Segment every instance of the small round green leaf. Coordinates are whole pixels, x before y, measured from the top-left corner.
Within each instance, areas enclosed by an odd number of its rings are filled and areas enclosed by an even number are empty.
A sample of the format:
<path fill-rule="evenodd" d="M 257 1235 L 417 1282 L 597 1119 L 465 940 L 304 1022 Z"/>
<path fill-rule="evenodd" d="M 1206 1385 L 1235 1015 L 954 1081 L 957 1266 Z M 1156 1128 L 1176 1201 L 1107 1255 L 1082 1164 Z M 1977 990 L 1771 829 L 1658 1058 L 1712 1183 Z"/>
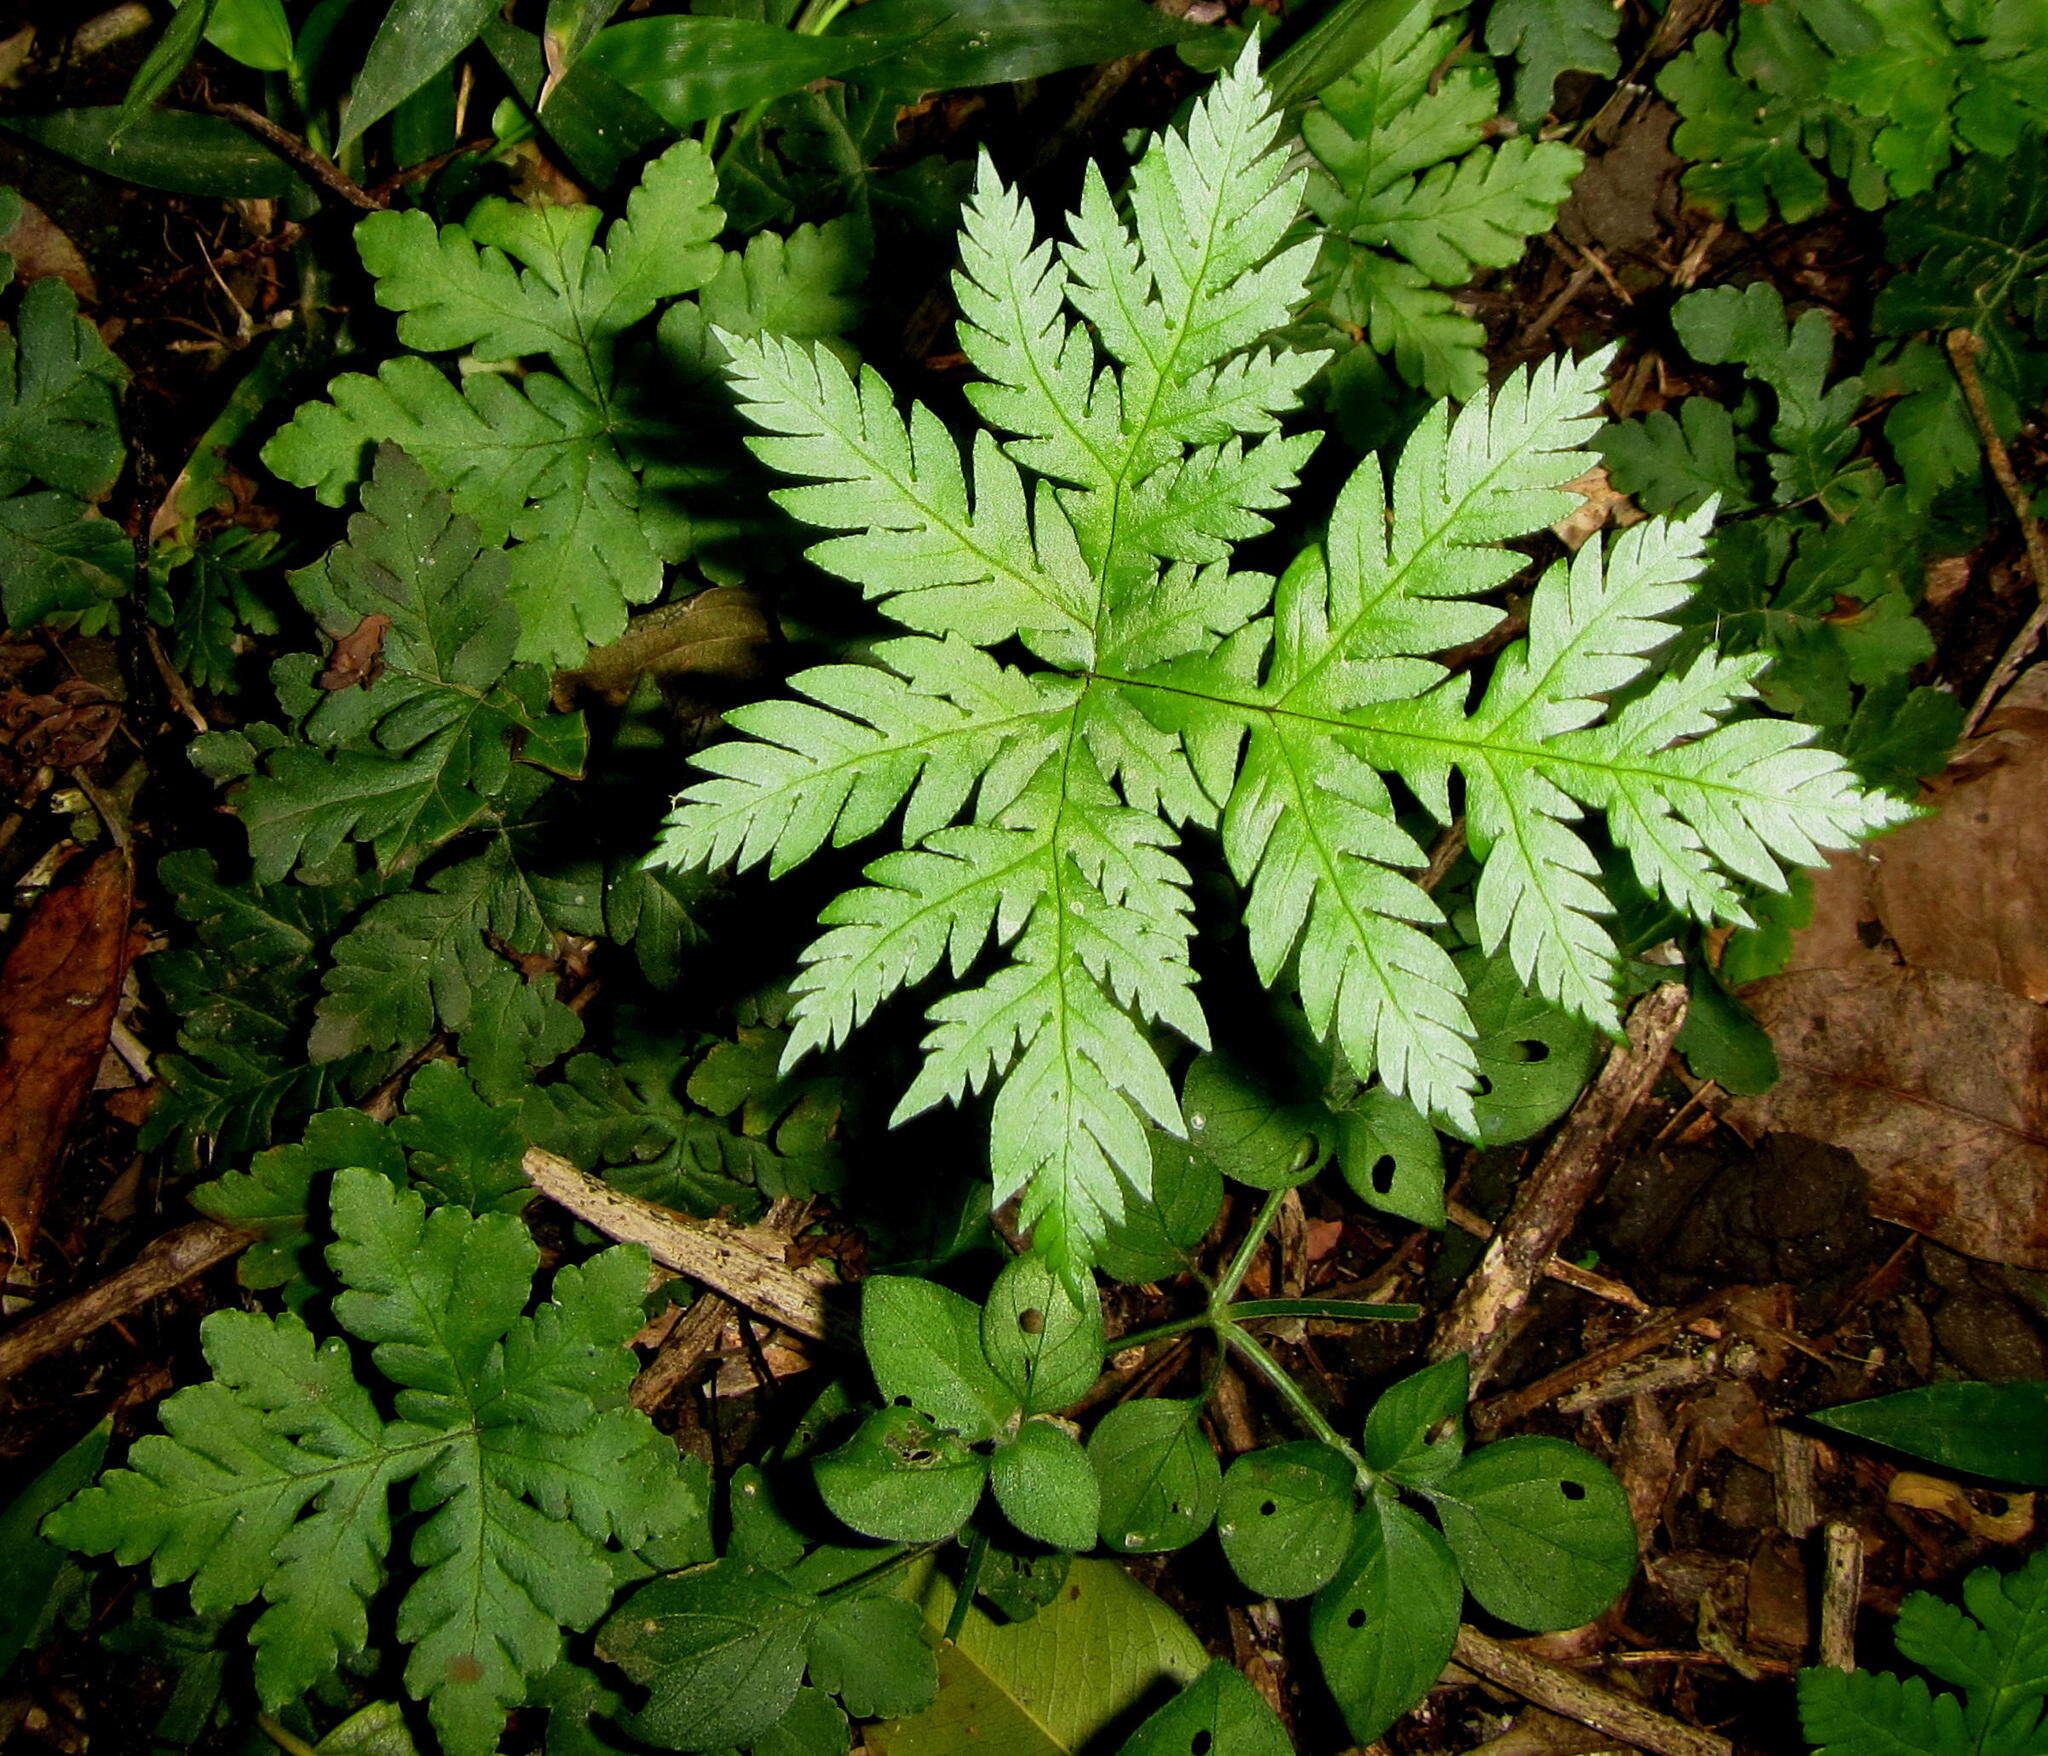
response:
<path fill-rule="evenodd" d="M 1062 1428 L 1041 1420 L 1024 1423 L 1013 1442 L 999 1448 L 991 1462 L 991 1482 L 999 1507 L 1023 1535 L 1057 1548 L 1080 1552 L 1095 1547 L 1102 1495 L 1092 1464 L 1079 1442 Z"/>
<path fill-rule="evenodd" d="M 1469 985 L 1465 1006 L 1479 1034 L 1474 1049 L 1482 1084 L 1474 1103 L 1477 1126 L 1467 1138 L 1480 1145 L 1510 1144 L 1539 1132 L 1568 1110 L 1590 1075 L 1598 1052 L 1595 1028 L 1530 994 L 1505 953 L 1492 959 L 1466 952 L 1455 961 Z"/>
<path fill-rule="evenodd" d="M 1409 1101 L 1377 1086 L 1339 1117 L 1338 1162 L 1347 1183 L 1368 1205 L 1437 1229 L 1445 1224 L 1444 1190 L 1445 1177 L 1439 1136 L 1434 1126 Z"/>
<path fill-rule="evenodd" d="M 1214 1519 L 1220 1495 L 1221 1469 L 1199 1423 L 1200 1402 L 1142 1398 L 1119 1405 L 1104 1418 L 1088 1441 L 1087 1452 L 1101 1485 L 1101 1534 L 1106 1547 L 1121 1553 L 1161 1552 L 1183 1546 L 1199 1537 Z"/>
<path fill-rule="evenodd" d="M 1466 1355 L 1460 1354 L 1409 1375 L 1384 1391 L 1368 1415 L 1364 1432 L 1365 1456 L 1373 1470 L 1414 1487 L 1433 1481 L 1456 1466 L 1464 1452 L 1464 1414 L 1469 1394 L 1469 1367 Z"/>
<path fill-rule="evenodd" d="M 814 1614 L 814 1599 L 794 1591 L 772 1573 L 727 1558 L 653 1581 L 633 1592 L 598 1630 L 596 1652 L 650 1692 L 646 1703 L 630 1724 L 635 1735 L 671 1749 L 704 1749 L 749 1742 L 783 1717 L 795 1699 L 805 1665 L 805 1643 Z"/>
<path fill-rule="evenodd" d="M 1550 1438 L 1522 1437 L 1482 1447 L 1429 1490 L 1469 1591 L 1491 1613 L 1527 1629 L 1554 1630 L 1582 1625 L 1611 1605 L 1634 1575 L 1638 1550 L 1637 1533 L 1624 1490 L 1604 1464 L 1577 1446 Z"/>
<path fill-rule="evenodd" d="M 1100 1374 L 1105 1344 L 1099 1299 L 1089 1285 L 1084 1305 L 1076 1303 L 1064 1280 L 1035 1255 L 1014 1259 L 999 1275 L 979 1319 L 982 1350 L 990 1367 L 1027 1414 L 1051 1413 L 1071 1405 L 1092 1388 Z"/>
<path fill-rule="evenodd" d="M 1246 1453 L 1233 1462 L 1222 1481 L 1217 1533 L 1227 1559 L 1247 1588 L 1263 1596 L 1280 1599 L 1307 1596 L 1322 1587 L 1342 1564 L 1349 1542 L 1351 1517 L 1357 1494 L 1353 1468 L 1340 1453 L 1322 1443 L 1302 1441 Z"/>
<path fill-rule="evenodd" d="M 1263 1078 L 1225 1054 L 1213 1052 L 1198 1056 L 1186 1075 L 1182 1101 L 1192 1148 L 1226 1176 L 1267 1191 L 1297 1186 L 1310 1180 L 1328 1159 L 1336 1137 L 1335 1121 L 1326 1106 L 1281 1095 Z"/>
<path fill-rule="evenodd" d="M 1126 1186 L 1124 1217 L 1110 1226 L 1097 1252 L 1096 1265 L 1113 1279 L 1130 1285 L 1162 1280 L 1193 1268 L 1194 1254 L 1222 1209 L 1223 1189 L 1221 1175 L 1208 1159 L 1193 1152 L 1186 1144 L 1155 1130 L 1151 1135 L 1151 1189 L 1145 1196 Z"/>
<path fill-rule="evenodd" d="M 1149 1718 L 1119 1751 L 1117 1756 L 1200 1756 L 1293 1756 L 1293 1748 L 1281 1723 L 1250 1683 L 1228 1662 L 1216 1661 L 1177 1696 Z"/>
<path fill-rule="evenodd" d="M 1441 1536 L 1413 1511 L 1386 1495 L 1371 1495 L 1353 1523 L 1350 1548 L 1338 1573 L 1314 1599 L 1310 1614 L 1310 1639 L 1353 1738 L 1361 1745 L 1372 1743 L 1433 1684 L 1453 1652 L 1464 1595 L 1456 1562 Z"/>
<path fill-rule="evenodd" d="M 996 1377 L 983 1357 L 981 1313 L 972 1302 L 927 1280 L 877 1275 L 863 1283 L 861 1328 L 863 1345 L 883 1400 L 915 1412 L 973 1442 L 993 1437 L 1017 1411 L 1018 1400 Z"/>
<path fill-rule="evenodd" d="M 873 1413 L 843 1446 L 814 1460 L 813 1469 L 819 1492 L 830 1510 L 852 1528 L 869 1536 L 904 1542 L 936 1541 L 956 1532 L 979 1503 L 987 1466 L 957 1435 L 931 1425 L 916 1411 L 891 1407 Z"/>

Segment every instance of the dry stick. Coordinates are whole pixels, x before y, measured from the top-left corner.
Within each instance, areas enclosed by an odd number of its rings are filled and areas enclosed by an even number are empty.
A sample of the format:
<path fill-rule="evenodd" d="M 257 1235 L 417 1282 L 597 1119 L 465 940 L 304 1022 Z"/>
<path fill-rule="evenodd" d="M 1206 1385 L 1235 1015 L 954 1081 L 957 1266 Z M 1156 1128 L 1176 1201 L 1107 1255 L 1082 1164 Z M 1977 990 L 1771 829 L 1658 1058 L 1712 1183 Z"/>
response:
<path fill-rule="evenodd" d="M 1431 1347 L 1433 1359 L 1466 1352 L 1475 1385 L 1487 1378 L 1508 1340 L 1510 1319 L 1521 1310 L 1604 1176 L 1609 1148 L 1662 1069 L 1686 1013 L 1686 991 L 1670 982 L 1645 995 L 1630 1015 L 1627 1044 L 1615 1050 L 1593 1085 L 1584 1093 L 1521 1190 L 1478 1267 L 1461 1288 Z"/>
<path fill-rule="evenodd" d="M 1639 1315 L 1648 1315 L 1650 1308 L 1642 1298 L 1624 1284 L 1554 1256 L 1543 1264 L 1542 1273 L 1547 1277 L 1608 1302 L 1621 1305 Z M 1473 1237 L 1489 1242 L 1495 1235 L 1495 1228 L 1483 1216 L 1455 1201 L 1446 1201 L 1446 1214 L 1451 1224 Z"/>
<path fill-rule="evenodd" d="M 530 1148 L 522 1160 L 525 1176 L 539 1191 L 593 1228 L 616 1240 L 643 1244 L 656 1262 L 701 1284 L 791 1331 L 819 1340 L 841 1341 L 849 1327 L 828 1312 L 823 1280 L 793 1271 L 776 1258 L 786 1241 L 769 1234 L 765 1239 L 719 1221 L 697 1221 L 619 1191 L 554 1154 Z"/>
<path fill-rule="evenodd" d="M 1464 1626 L 1460 1628 L 1454 1652 L 1457 1663 L 1540 1707 L 1657 1756 L 1732 1756 L 1729 1740 L 1683 1724 L 1631 1698 Z"/>
<path fill-rule="evenodd" d="M 388 203 L 364 189 L 329 158 L 252 107 L 235 102 L 216 102 L 203 106 L 207 112 L 235 122 L 349 204 L 365 211 L 379 211 Z"/>
<path fill-rule="evenodd" d="M 645 1413 L 653 1414 L 681 1391 L 718 1342 L 737 1309 L 724 1295 L 707 1290 L 680 1316 L 656 1352 L 636 1376 L 630 1389 L 630 1402 Z"/>
<path fill-rule="evenodd" d="M 24 1320 L 0 1336 L 0 1382 L 36 1361 L 60 1351 L 240 1252 L 254 1240 L 253 1234 L 201 1219 L 156 1239 L 130 1265 L 108 1279 Z"/>
<path fill-rule="evenodd" d="M 2040 601 L 1998 662 L 1971 709 L 1964 725 L 1965 735 L 1973 734 L 1994 703 L 2009 685 L 2048 624 L 2048 532 L 2032 514 L 2005 447 L 1996 429 L 1974 361 L 1983 344 L 1973 331 L 1959 327 L 1946 337 L 1947 350 L 1982 442 L 1989 467 L 2009 503 L 2021 529 L 2029 568 Z"/>
<path fill-rule="evenodd" d="M 1846 1523 L 1829 1522 L 1824 1531 L 1824 1578 L 1819 1640 L 1820 1664 L 1847 1672 L 1855 1670 L 1855 1627 L 1862 1596 L 1865 1554 L 1860 1534 Z"/>

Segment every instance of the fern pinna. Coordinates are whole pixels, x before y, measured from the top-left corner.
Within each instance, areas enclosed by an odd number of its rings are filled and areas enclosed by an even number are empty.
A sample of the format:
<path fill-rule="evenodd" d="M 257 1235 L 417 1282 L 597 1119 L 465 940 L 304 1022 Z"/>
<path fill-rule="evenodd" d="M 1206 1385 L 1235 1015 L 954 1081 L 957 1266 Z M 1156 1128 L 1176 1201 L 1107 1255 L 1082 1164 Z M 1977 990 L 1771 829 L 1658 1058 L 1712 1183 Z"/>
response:
<path fill-rule="evenodd" d="M 1263 979 L 1293 985 L 1314 1025 L 1356 1069 L 1453 1125 L 1468 1124 L 1478 1077 L 1459 973 L 1430 930 L 1441 915 L 1415 877 L 1426 858 L 1382 777 L 1392 775 L 1441 822 L 1461 808 L 1482 869 L 1475 902 L 1481 932 L 1539 992 L 1612 1030 L 1618 965 L 1594 854 L 1575 821 L 1594 808 L 1644 884 L 1693 917 L 1741 921 L 1740 883 L 1782 888 L 1784 871 L 1906 815 L 1793 723 L 1717 717 L 1750 694 L 1761 660 L 1708 653 L 1608 711 L 1603 698 L 1641 678 L 1699 570 L 1711 514 L 1648 522 L 1551 569 L 1532 595 L 1528 633 L 1499 656 L 1483 691 L 1426 655 L 1479 639 L 1502 613 L 1476 601 L 1523 565 L 1503 541 L 1541 530 L 1576 503 L 1558 488 L 1587 468 L 1605 357 L 1540 365 L 1454 415 L 1438 406 L 1406 445 L 1389 489 L 1369 459 L 1341 491 L 1324 536 L 1277 579 L 1231 566 L 1231 544 L 1267 531 L 1317 438 L 1278 431 L 1320 358 L 1261 345 L 1300 302 L 1316 246 L 1287 242 L 1302 194 L 1249 52 L 1134 172 L 1126 214 L 1092 172 L 1064 245 L 1037 242 L 1026 205 L 985 166 L 963 233 L 961 347 L 982 377 L 967 393 L 986 422 L 966 458 L 929 409 L 901 413 L 882 378 L 801 343 L 733 338 L 734 376 L 765 462 L 806 482 L 779 495 L 798 519 L 841 532 L 810 551 L 912 632 L 875 647 L 876 664 L 822 666 L 794 678 L 795 696 L 732 714 L 745 738 L 710 748 L 655 857 L 678 866 L 768 861 L 774 873 L 899 821 L 902 843 L 829 907 L 800 978 L 789 1057 L 841 1040 L 889 995 L 946 965 L 964 979 L 994 936 L 1005 961 L 932 1005 L 926 1058 L 898 1117 L 997 1082 L 990 1152 L 998 1201 L 1018 1192 L 1036 1244 L 1072 1270 L 1150 1174 L 1145 1127 L 1187 1128 L 1149 1027 L 1204 1043 L 1181 832 L 1214 830 L 1245 897 L 1250 949 Z"/>

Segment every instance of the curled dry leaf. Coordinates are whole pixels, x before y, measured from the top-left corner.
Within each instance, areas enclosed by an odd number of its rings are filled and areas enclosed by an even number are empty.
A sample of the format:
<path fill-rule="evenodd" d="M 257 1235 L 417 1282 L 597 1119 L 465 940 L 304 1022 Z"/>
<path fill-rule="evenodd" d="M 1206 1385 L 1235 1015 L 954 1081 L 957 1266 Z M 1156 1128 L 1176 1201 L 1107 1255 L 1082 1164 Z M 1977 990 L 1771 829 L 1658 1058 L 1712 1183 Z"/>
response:
<path fill-rule="evenodd" d="M 97 856 L 78 878 L 46 893 L 31 911 L 0 972 L 0 1225 L 12 1262 L 29 1256 L 51 1176 L 107 1046 L 131 952 L 132 864 L 125 851 L 110 850 Z"/>
<path fill-rule="evenodd" d="M 1871 963 L 1835 969 L 1809 969 L 1751 984 L 1743 996 L 1773 1037 L 1784 1072 L 1773 1091 L 1733 1103 L 1728 1117 L 1744 1129 L 1786 1131 L 1833 1143 L 1856 1155 L 1868 1178 L 1871 1212 L 1971 1255 L 2032 1269 L 2048 1269 L 2048 1012 L 1997 985 L 1937 971 Z"/>

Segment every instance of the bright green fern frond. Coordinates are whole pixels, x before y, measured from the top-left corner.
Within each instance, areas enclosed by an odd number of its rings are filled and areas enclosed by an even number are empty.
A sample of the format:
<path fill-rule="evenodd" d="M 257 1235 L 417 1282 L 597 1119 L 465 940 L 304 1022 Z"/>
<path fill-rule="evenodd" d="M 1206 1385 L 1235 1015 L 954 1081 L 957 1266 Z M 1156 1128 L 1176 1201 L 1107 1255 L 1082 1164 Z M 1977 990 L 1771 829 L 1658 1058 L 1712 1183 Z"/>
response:
<path fill-rule="evenodd" d="M 1480 640 L 1501 618 L 1482 598 L 1525 565 L 1505 543 L 1546 532 L 1574 503 L 1559 487 L 1588 468 L 1606 357 L 1545 365 L 1420 423 L 1388 480 L 1368 461 L 1342 491 L 1324 539 L 1278 579 L 1232 569 L 1231 546 L 1266 531 L 1310 445 L 1275 428 L 1306 374 L 1264 344 L 1301 295 L 1304 255 L 1286 244 L 1299 194 L 1247 58 L 1143 162 L 1122 205 L 1092 177 L 1064 251 L 1037 241 L 1025 205 L 986 168 L 965 222 L 962 349 L 984 377 L 968 394 L 985 421 L 970 456 L 928 411 L 901 414 L 880 378 L 783 340 L 734 344 L 735 376 L 769 462 L 806 479 L 783 504 L 835 534 L 811 552 L 923 637 L 881 644 L 875 664 L 805 672 L 792 699 L 742 711 L 678 803 L 659 857 L 680 864 L 798 860 L 893 828 L 901 837 L 826 914 L 796 987 L 789 1056 L 838 1043 L 898 990 L 949 979 L 901 1115 L 995 1086 L 990 1153 L 998 1200 L 1016 1192 L 1038 1243 L 1072 1272 L 1150 1177 L 1149 1130 L 1184 1126 L 1156 1039 L 1207 1040 L 1190 967 L 1188 877 L 1173 847 L 1179 825 L 1214 827 L 1245 900 L 1249 948 L 1262 978 L 1289 986 L 1351 1071 L 1469 1130 L 1482 1077 L 1463 981 L 1419 877 L 1431 831 L 1463 811 L 1479 857 L 1482 937 L 1547 997 L 1609 1027 L 1618 1022 L 1606 897 L 1580 819 L 1598 810 L 1646 883 L 1698 918 L 1740 919 L 1736 881 L 1763 883 L 1902 814 L 1782 721 L 1720 719 L 1747 696 L 1757 665 L 1710 655 L 1645 689 L 1641 674 L 1690 594 L 1710 513 L 1588 545 L 1536 587 L 1528 636 L 1498 657 L 1483 690 L 1432 656 Z M 1424 120 L 1413 150 L 1371 128 L 1356 136 L 1374 190 L 1419 203 L 1445 134 L 1471 127 L 1471 102 L 1432 107 L 1423 37 L 1409 31 L 1374 78 Z M 1526 147 L 1436 175 L 1443 190 L 1472 189 L 1472 212 L 1416 252 L 1498 261 L 1519 223 L 1490 229 L 1492 205 L 1546 149 Z M 1013 667 L 975 649 L 1020 638 L 1029 656 Z"/>

